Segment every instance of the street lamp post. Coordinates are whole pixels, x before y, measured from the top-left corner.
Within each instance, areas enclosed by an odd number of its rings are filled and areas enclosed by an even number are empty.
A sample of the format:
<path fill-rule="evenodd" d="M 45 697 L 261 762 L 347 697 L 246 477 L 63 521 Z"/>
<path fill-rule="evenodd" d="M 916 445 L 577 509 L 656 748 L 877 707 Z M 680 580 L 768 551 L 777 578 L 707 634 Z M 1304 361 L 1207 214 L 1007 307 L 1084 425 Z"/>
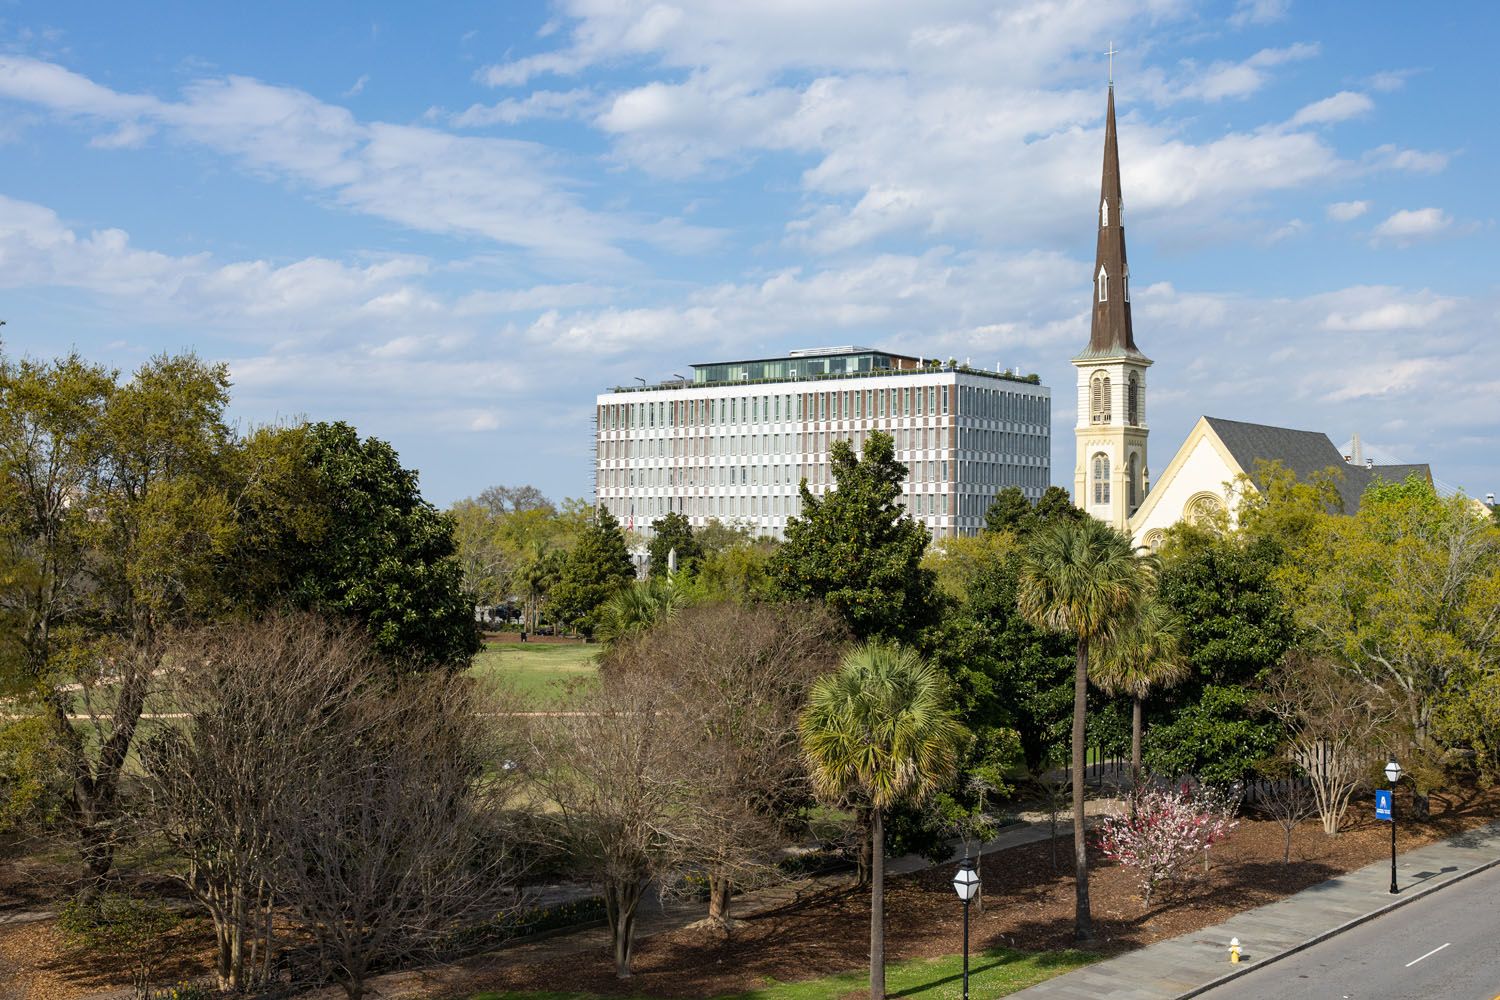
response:
<path fill-rule="evenodd" d="M 1391 786 L 1391 880 L 1389 892 L 1393 894 L 1398 893 L 1396 870 L 1397 833 L 1396 826 L 1395 793 L 1402 771 L 1401 765 L 1391 756 L 1386 766 L 1384 772 Z"/>
<path fill-rule="evenodd" d="M 952 882 L 953 886 L 964 907 L 963 978 L 963 1000 L 969 1000 L 969 913 L 970 903 L 979 890 L 980 880 L 973 861 L 967 857 L 961 862 Z"/>

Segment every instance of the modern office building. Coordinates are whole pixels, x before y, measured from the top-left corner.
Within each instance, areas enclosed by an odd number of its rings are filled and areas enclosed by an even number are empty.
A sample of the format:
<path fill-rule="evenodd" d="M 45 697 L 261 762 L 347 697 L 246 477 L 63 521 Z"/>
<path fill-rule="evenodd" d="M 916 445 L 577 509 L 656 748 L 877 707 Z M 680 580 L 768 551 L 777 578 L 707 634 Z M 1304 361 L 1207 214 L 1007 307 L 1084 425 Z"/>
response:
<path fill-rule="evenodd" d="M 894 436 L 897 457 L 908 469 L 901 502 L 938 537 L 976 533 L 996 492 L 1013 484 L 1037 499 L 1050 483 L 1051 392 L 1035 377 L 920 359 L 863 347 L 850 346 L 795 351 L 783 357 L 692 365 L 692 378 L 636 387 L 619 387 L 596 397 L 595 497 L 626 526 L 649 536 L 651 522 L 671 511 L 685 514 L 695 527 L 715 519 L 781 538 L 788 518 L 800 512 L 799 482 L 805 479 L 815 497 L 831 489 L 830 445 L 839 439 L 850 440 L 858 451 L 869 434 L 879 429 Z"/>

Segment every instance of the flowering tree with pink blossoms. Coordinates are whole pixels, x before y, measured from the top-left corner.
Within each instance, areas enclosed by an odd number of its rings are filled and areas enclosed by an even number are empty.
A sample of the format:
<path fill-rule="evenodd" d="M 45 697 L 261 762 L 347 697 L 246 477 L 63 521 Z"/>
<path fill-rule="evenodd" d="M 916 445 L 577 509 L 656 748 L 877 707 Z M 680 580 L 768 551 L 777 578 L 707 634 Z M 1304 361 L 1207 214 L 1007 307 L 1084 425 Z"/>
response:
<path fill-rule="evenodd" d="M 1135 796 L 1132 810 L 1125 815 L 1109 817 L 1102 823 L 1098 836 L 1099 849 L 1107 857 L 1136 872 L 1144 904 L 1149 905 L 1157 890 L 1176 881 L 1190 863 L 1215 843 L 1225 838 L 1238 824 L 1234 817 L 1235 801 L 1204 788 L 1196 792 L 1184 786 L 1177 789 L 1149 789 Z"/>

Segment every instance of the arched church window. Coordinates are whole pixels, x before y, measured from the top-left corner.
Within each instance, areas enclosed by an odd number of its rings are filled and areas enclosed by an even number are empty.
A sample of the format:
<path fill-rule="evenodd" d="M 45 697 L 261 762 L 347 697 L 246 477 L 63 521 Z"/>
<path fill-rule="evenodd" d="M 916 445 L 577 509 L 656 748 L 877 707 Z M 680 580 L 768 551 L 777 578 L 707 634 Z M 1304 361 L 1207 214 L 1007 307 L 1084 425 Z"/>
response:
<path fill-rule="evenodd" d="M 1091 409 L 1091 422 L 1097 424 L 1110 422 L 1112 416 L 1111 383 L 1109 376 L 1097 373 L 1091 380 L 1091 391 L 1090 395 Z"/>
<path fill-rule="evenodd" d="M 1096 453 L 1092 460 L 1093 496 L 1093 503 L 1097 505 L 1110 503 L 1110 463 L 1108 457 L 1102 453 Z"/>
<path fill-rule="evenodd" d="M 1124 269 L 1123 280 L 1123 287 L 1124 301 L 1128 303 L 1130 300 L 1130 292 L 1128 266 Z"/>
<path fill-rule="evenodd" d="M 1129 512 L 1133 512 L 1138 505 L 1139 460 L 1137 454 L 1132 452 L 1128 458 L 1127 467 L 1127 499 Z"/>
<path fill-rule="evenodd" d="M 1128 424 L 1136 427 L 1139 423 L 1139 385 L 1137 375 L 1133 372 L 1129 375 L 1127 386 L 1126 414 Z"/>
<path fill-rule="evenodd" d="M 1107 228 L 1109 225 L 1109 208 L 1107 200 L 1102 200 L 1100 211 L 1101 223 L 1100 221 L 1101 228 Z"/>
<path fill-rule="evenodd" d="M 1145 547 L 1152 552 L 1158 551 L 1164 540 L 1164 531 L 1161 529 L 1154 529 L 1146 534 L 1144 540 Z"/>
<path fill-rule="evenodd" d="M 1101 266 L 1097 276 L 1098 296 L 1098 301 L 1102 303 L 1107 301 L 1107 271 Z"/>

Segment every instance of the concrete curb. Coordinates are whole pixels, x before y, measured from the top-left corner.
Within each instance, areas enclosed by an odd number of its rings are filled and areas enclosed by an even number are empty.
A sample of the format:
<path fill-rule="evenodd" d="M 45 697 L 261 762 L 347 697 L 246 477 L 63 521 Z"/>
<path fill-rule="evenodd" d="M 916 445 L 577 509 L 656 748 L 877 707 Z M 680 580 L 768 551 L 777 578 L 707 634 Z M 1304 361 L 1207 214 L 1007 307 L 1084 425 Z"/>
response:
<path fill-rule="evenodd" d="M 1256 963 L 1240 968 L 1176 996 L 1173 1000 L 1188 1000 L 1305 950 L 1342 933 L 1466 879 L 1500 865 L 1500 857 L 1495 857 L 1468 870 L 1454 874 L 1442 881 L 1426 885 L 1379 908 L 1349 920 Z M 1491 833 L 1500 833 L 1500 826 L 1491 823 Z"/>

